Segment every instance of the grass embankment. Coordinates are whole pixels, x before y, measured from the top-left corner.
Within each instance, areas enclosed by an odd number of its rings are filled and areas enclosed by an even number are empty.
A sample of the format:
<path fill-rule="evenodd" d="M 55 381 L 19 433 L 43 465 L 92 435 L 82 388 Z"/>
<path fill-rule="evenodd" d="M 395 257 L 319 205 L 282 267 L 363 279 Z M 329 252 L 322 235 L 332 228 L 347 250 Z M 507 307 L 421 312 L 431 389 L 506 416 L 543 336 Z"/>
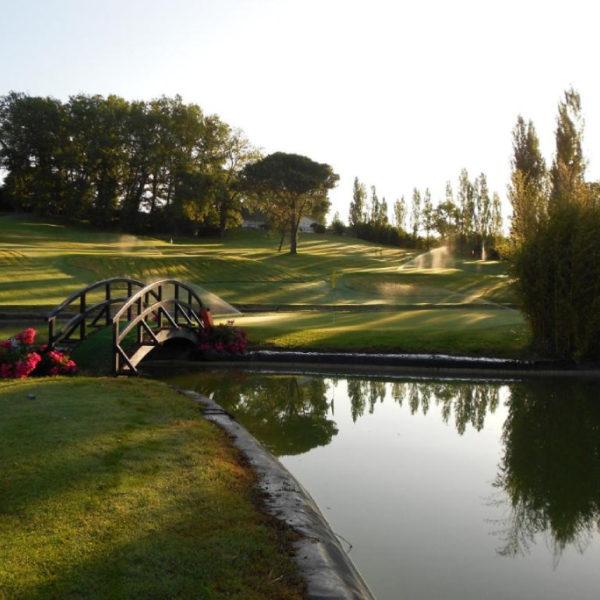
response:
<path fill-rule="evenodd" d="M 289 555 L 290 534 L 273 525 L 255 506 L 254 477 L 220 430 L 204 420 L 196 404 L 159 383 L 141 380 L 69 379 L 11 381 L 0 385 L 0 462 L 3 466 L 0 482 L 0 598 L 96 598 L 109 599 L 154 598 L 236 598 L 241 599 L 302 598 L 302 588 Z"/>
<path fill-rule="evenodd" d="M 205 288 L 234 304 L 263 306 L 266 312 L 276 305 L 283 312 L 266 315 L 248 315 L 236 321 L 247 329 L 254 344 L 302 349 L 355 349 L 483 354 L 506 356 L 527 354 L 529 338 L 522 316 L 510 304 L 515 300 L 504 263 L 488 261 L 457 260 L 439 250 L 417 256 L 412 251 L 381 246 L 346 237 L 306 234 L 301 237 L 298 256 L 277 252 L 278 238 L 261 231 L 232 231 L 226 240 L 176 239 L 172 245 L 166 240 L 93 232 L 6 216 L 0 218 L 0 305 L 56 305 L 69 294 L 88 283 L 106 277 L 127 276 L 149 281 L 164 277 L 174 277 Z M 319 307 L 327 305 L 334 312 L 285 313 L 286 305 Z M 356 306 L 367 309 L 376 305 L 390 308 L 388 314 L 366 310 L 357 315 L 343 311 Z M 417 313 L 406 308 L 428 309 Z"/>
<path fill-rule="evenodd" d="M 254 347 L 291 350 L 304 350 L 409 353 L 439 353 L 459 355 L 506 357 L 526 357 L 529 338 L 520 315 L 516 310 L 496 310 L 490 311 L 470 310 L 433 309 L 429 310 L 381 311 L 371 313 L 341 312 L 289 312 L 249 315 L 236 319 L 236 324 L 246 329 Z"/>

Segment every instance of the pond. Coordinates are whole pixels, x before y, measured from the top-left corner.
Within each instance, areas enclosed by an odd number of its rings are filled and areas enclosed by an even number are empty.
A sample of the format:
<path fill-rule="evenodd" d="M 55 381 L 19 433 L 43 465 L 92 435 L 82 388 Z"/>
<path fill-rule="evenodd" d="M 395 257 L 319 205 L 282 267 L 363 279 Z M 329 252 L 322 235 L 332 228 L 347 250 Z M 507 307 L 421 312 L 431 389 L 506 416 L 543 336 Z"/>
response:
<path fill-rule="evenodd" d="M 202 372 L 171 375 L 170 382 L 208 395 L 229 411 L 279 459 L 311 494 L 379 600 L 416 599 L 597 599 L 600 588 L 600 409 L 597 380 L 570 379 L 515 381 L 446 380 L 336 377 L 312 375 L 271 375 L 243 372 Z"/>

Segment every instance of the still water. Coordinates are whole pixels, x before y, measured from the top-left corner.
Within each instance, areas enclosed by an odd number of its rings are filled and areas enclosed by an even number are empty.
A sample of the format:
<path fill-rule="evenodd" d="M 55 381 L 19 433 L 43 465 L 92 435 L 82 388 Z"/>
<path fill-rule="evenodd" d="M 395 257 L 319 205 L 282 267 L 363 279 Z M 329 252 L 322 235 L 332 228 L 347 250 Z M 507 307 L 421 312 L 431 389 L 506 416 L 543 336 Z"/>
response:
<path fill-rule="evenodd" d="M 289 469 L 314 498 L 379 600 L 415 599 L 596 600 L 600 595 L 600 404 L 597 381 L 561 380 L 496 382 L 404 379 L 392 380 L 217 372 L 171 376 L 169 382 L 210 395 L 248 428 Z"/>

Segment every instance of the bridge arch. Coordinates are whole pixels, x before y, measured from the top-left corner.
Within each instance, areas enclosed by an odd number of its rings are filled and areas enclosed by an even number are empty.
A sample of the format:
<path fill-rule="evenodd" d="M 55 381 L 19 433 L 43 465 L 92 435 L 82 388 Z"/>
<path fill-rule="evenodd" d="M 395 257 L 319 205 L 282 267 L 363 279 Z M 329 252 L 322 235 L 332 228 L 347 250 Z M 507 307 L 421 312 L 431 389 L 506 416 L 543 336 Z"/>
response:
<path fill-rule="evenodd" d="M 131 296 L 121 307 L 112 318 L 113 334 L 113 354 L 114 358 L 113 371 L 115 375 L 126 375 L 137 374 L 137 366 L 146 355 L 157 346 L 170 339 L 179 338 L 198 343 L 198 332 L 207 326 L 203 303 L 197 293 L 187 284 L 174 279 L 164 279 L 147 285 Z M 131 333 L 135 334 L 136 341 L 128 347 L 123 343 Z"/>
<path fill-rule="evenodd" d="M 95 282 L 73 294 L 47 315 L 49 348 L 62 344 L 71 345 L 82 341 L 98 329 L 112 326 L 113 334 L 112 339 L 113 371 L 115 375 L 137 375 L 137 365 L 152 349 L 170 339 L 186 339 L 194 343 L 198 343 L 198 332 L 208 325 L 206 308 L 195 290 L 187 284 L 174 279 L 165 279 L 146 284 L 138 280 L 127 278 L 111 278 Z"/>

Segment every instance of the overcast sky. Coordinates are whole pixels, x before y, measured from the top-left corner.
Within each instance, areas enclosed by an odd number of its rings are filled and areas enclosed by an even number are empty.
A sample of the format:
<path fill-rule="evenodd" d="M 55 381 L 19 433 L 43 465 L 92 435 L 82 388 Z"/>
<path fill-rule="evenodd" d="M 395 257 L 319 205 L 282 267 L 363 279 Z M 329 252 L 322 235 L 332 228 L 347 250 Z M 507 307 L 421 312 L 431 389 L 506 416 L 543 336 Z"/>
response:
<path fill-rule="evenodd" d="M 485 171 L 491 188 L 505 198 L 511 159 L 511 132 L 519 113 L 534 122 L 547 160 L 552 158 L 557 104 L 570 85 L 580 92 L 586 122 L 584 151 L 589 161 L 588 179 L 600 179 L 600 92 L 598 26 L 593 1 L 507 0 L 500 2 L 457 0 L 30 0 L 0 0 L 0 96 L 12 90 L 66 100 L 71 94 L 116 94 L 130 100 L 179 95 L 241 130 L 266 153 L 277 151 L 298 153 L 331 165 L 340 176 L 339 186 L 330 196 L 341 217 L 346 221 L 354 176 L 386 197 L 389 205 L 402 195 L 409 199 L 413 188 L 431 188 L 434 202 L 443 197 L 445 181 L 456 182 L 461 168 L 466 167 L 472 177 Z"/>

